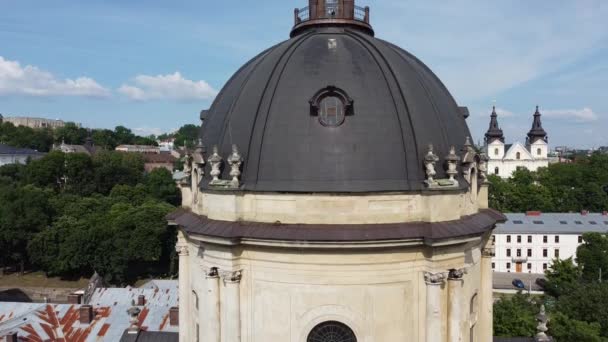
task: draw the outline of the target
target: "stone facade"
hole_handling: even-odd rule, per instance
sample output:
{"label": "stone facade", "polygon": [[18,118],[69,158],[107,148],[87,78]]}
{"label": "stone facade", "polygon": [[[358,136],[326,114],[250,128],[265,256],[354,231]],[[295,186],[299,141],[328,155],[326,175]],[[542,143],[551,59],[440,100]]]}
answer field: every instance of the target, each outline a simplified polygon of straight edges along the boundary
{"label": "stone facade", "polygon": [[[61,120],[55,119],[50,119],[30,117],[3,117],[0,121],[5,122],[9,122],[16,126],[24,126],[32,128],[49,128],[53,129],[60,128],[65,126],[65,122]],[[76,125],[80,128],[80,123]]]}

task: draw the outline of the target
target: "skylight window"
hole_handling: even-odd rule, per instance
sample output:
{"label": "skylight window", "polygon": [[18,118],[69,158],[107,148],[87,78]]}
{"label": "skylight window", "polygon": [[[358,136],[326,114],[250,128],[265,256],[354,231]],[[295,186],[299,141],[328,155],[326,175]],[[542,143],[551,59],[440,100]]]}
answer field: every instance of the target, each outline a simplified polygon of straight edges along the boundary
{"label": "skylight window", "polygon": [[519,220],[514,220],[513,223],[516,224],[523,224],[523,221]]}
{"label": "skylight window", "polygon": [[575,221],[575,224],[580,225],[583,223],[580,221]]}
{"label": "skylight window", "polygon": [[567,224],[567,221],[559,221],[561,225],[562,224],[563,225]]}
{"label": "skylight window", "polygon": [[536,224],[544,224],[544,222],[540,220],[534,220],[533,223]]}
{"label": "skylight window", "polygon": [[598,223],[595,221],[590,221],[588,222],[592,225],[596,225]]}

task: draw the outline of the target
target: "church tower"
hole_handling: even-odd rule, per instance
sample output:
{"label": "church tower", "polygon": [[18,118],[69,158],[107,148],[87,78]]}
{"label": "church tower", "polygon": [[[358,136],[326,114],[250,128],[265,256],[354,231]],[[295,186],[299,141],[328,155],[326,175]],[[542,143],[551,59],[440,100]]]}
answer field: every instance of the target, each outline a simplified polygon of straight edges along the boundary
{"label": "church tower", "polygon": [[532,126],[530,130],[527,135],[526,146],[529,150],[532,155],[535,159],[547,159],[548,155],[548,139],[546,131],[542,128],[541,116],[538,105],[535,112],[533,116],[533,121]]}
{"label": "church tower", "polygon": [[486,152],[490,160],[495,159],[503,159],[505,152],[505,140],[503,132],[499,127],[495,105],[491,114],[491,118],[488,130],[485,134],[485,138]]}

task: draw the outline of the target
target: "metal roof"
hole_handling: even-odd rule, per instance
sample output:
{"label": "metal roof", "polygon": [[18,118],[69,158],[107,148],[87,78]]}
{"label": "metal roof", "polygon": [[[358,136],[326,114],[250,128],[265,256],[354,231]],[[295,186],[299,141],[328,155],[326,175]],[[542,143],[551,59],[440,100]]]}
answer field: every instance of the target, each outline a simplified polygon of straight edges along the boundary
{"label": "metal roof", "polygon": [[43,153],[37,151],[32,149],[22,148],[18,148],[3,144],[0,144],[0,155],[42,155]]}
{"label": "metal roof", "polygon": [[505,213],[507,220],[506,222],[497,224],[494,234],[518,233],[541,234],[553,233],[558,234],[575,234],[579,235],[586,232],[591,232],[608,233],[608,215],[601,213],[589,213],[585,214],[577,213],[540,213],[532,215],[524,213]]}
{"label": "metal roof", "polygon": [[[464,115],[448,90],[437,76],[423,63],[410,53],[390,43],[349,27],[319,27],[308,30],[261,53],[236,72],[219,93],[209,111],[201,132],[203,143],[209,152],[217,144],[221,157],[226,158],[236,144],[243,159],[242,189],[247,191],[330,192],[354,193],[396,191],[416,191],[423,189],[425,177],[422,161],[430,143],[440,158],[447,156],[452,145],[460,150],[470,133]],[[312,110],[310,101],[317,92],[332,86],[342,90],[352,101],[352,113],[337,127],[324,127]],[[230,179],[230,167],[223,167],[222,178]],[[444,167],[437,167],[437,178],[446,177]],[[206,164],[205,178],[210,177],[210,163]],[[208,180],[201,185],[207,187]]]}
{"label": "metal roof", "polygon": [[146,288],[106,288],[96,289],[89,304],[93,306],[94,318],[91,324],[80,324],[79,319],[79,310],[82,305],[78,304],[13,303],[4,301],[0,306],[0,336],[4,336],[10,333],[17,332],[21,341],[57,340],[63,337],[68,341],[81,341],[85,342],[102,341],[119,341],[124,332],[130,325],[127,310],[132,307],[132,300],[136,300],[142,293],[145,297],[145,305],[140,306],[139,325],[144,331],[177,332],[179,327],[169,325],[169,312],[171,307],[177,306],[178,300],[177,281],[163,281],[161,286],[150,286]]}

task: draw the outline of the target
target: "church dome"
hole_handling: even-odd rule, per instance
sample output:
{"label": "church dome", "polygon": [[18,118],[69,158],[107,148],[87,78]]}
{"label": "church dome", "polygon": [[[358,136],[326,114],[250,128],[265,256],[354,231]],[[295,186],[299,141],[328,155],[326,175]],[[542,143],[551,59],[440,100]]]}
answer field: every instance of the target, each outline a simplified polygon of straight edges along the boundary
{"label": "church dome", "polygon": [[[216,145],[219,155],[226,159],[235,144],[242,158],[240,190],[279,192],[364,192],[415,191],[423,189],[425,177],[424,158],[431,143],[434,153],[442,159],[450,153],[451,145],[460,151],[470,134],[466,121],[466,111],[459,107],[446,87],[429,68],[414,56],[400,47],[375,37],[371,26],[362,19],[330,20],[308,16],[303,21],[296,10],[296,22],[291,38],[264,51],[241,67],[228,81],[204,116],[204,122],[201,134],[207,157]],[[230,179],[231,167],[223,165],[221,178]],[[437,166],[437,178],[446,177],[444,167]],[[202,188],[209,188],[208,182],[201,182]],[[210,165],[204,172],[209,179]]]}

